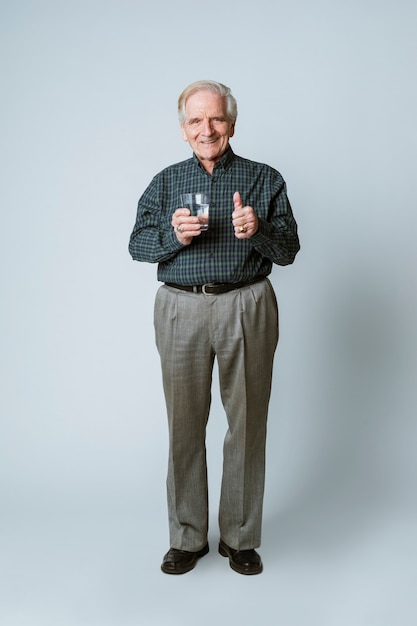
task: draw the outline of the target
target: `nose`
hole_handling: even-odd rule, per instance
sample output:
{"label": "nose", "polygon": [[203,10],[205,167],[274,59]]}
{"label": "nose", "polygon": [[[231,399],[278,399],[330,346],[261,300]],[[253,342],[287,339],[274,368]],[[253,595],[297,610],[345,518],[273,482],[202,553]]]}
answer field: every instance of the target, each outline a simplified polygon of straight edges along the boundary
{"label": "nose", "polygon": [[213,130],[211,119],[207,118],[203,120],[202,131],[202,132],[205,136],[209,136],[212,134]]}

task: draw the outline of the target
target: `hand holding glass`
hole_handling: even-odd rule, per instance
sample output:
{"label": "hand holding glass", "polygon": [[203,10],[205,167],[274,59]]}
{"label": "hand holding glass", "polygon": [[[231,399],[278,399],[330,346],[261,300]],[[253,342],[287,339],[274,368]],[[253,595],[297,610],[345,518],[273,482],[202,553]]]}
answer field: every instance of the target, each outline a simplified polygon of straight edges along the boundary
{"label": "hand holding glass", "polygon": [[180,198],[181,202],[181,206],[190,210],[190,214],[198,217],[199,224],[202,232],[208,230],[209,212],[209,208],[210,200],[208,194],[198,192],[196,193],[183,193]]}

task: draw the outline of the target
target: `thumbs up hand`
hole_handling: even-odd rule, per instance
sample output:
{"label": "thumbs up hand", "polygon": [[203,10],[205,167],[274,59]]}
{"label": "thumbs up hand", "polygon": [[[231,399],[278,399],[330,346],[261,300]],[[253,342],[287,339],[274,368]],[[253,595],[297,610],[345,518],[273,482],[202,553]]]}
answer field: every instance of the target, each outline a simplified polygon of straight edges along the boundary
{"label": "thumbs up hand", "polygon": [[233,196],[234,206],[234,210],[232,214],[232,221],[234,228],[236,238],[241,239],[245,239],[249,238],[257,232],[258,228],[258,218],[254,210],[251,206],[244,206],[239,192],[235,192]]}

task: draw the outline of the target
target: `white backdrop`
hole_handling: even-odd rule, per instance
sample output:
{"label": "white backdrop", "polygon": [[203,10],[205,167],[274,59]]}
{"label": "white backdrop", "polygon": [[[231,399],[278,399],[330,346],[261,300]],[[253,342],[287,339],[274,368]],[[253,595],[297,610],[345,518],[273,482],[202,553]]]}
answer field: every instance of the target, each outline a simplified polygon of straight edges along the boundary
{"label": "white backdrop", "polygon": [[[417,535],[415,484],[417,303],[416,290],[416,51],[417,6],[413,0],[259,0],[251,5],[235,0],[213,0],[205,6],[189,0],[73,0],[1,1],[1,236],[0,619],[7,626],[76,626],[192,624],[273,622],[291,626],[386,626],[412,624],[417,615],[412,582],[416,575]],[[215,388],[208,438],[211,497],[211,553],[187,577],[163,577],[158,568],[168,540],[165,504],[166,439],[165,412],[152,321],[157,267],[132,262],[126,250],[139,196],[157,171],[190,155],[177,127],[176,98],[187,84],[204,77],[230,84],[240,108],[233,146],[237,154],[273,165],[285,176],[303,247],[292,267],[274,269],[272,278],[279,300],[281,329],[270,412],[262,576],[248,579],[234,574],[216,553],[216,511],[225,420]]]}

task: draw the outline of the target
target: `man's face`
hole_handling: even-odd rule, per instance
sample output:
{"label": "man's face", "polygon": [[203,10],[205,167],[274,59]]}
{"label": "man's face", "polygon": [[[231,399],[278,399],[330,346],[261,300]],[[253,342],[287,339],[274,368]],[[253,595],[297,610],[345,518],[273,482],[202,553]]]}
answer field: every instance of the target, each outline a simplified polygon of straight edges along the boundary
{"label": "man's face", "polygon": [[207,90],[201,90],[191,95],[187,100],[185,108],[186,115],[184,122],[181,126],[183,139],[189,143],[191,148],[207,170],[211,170],[228,148],[229,139],[234,133],[234,126],[227,114],[225,97]]}

